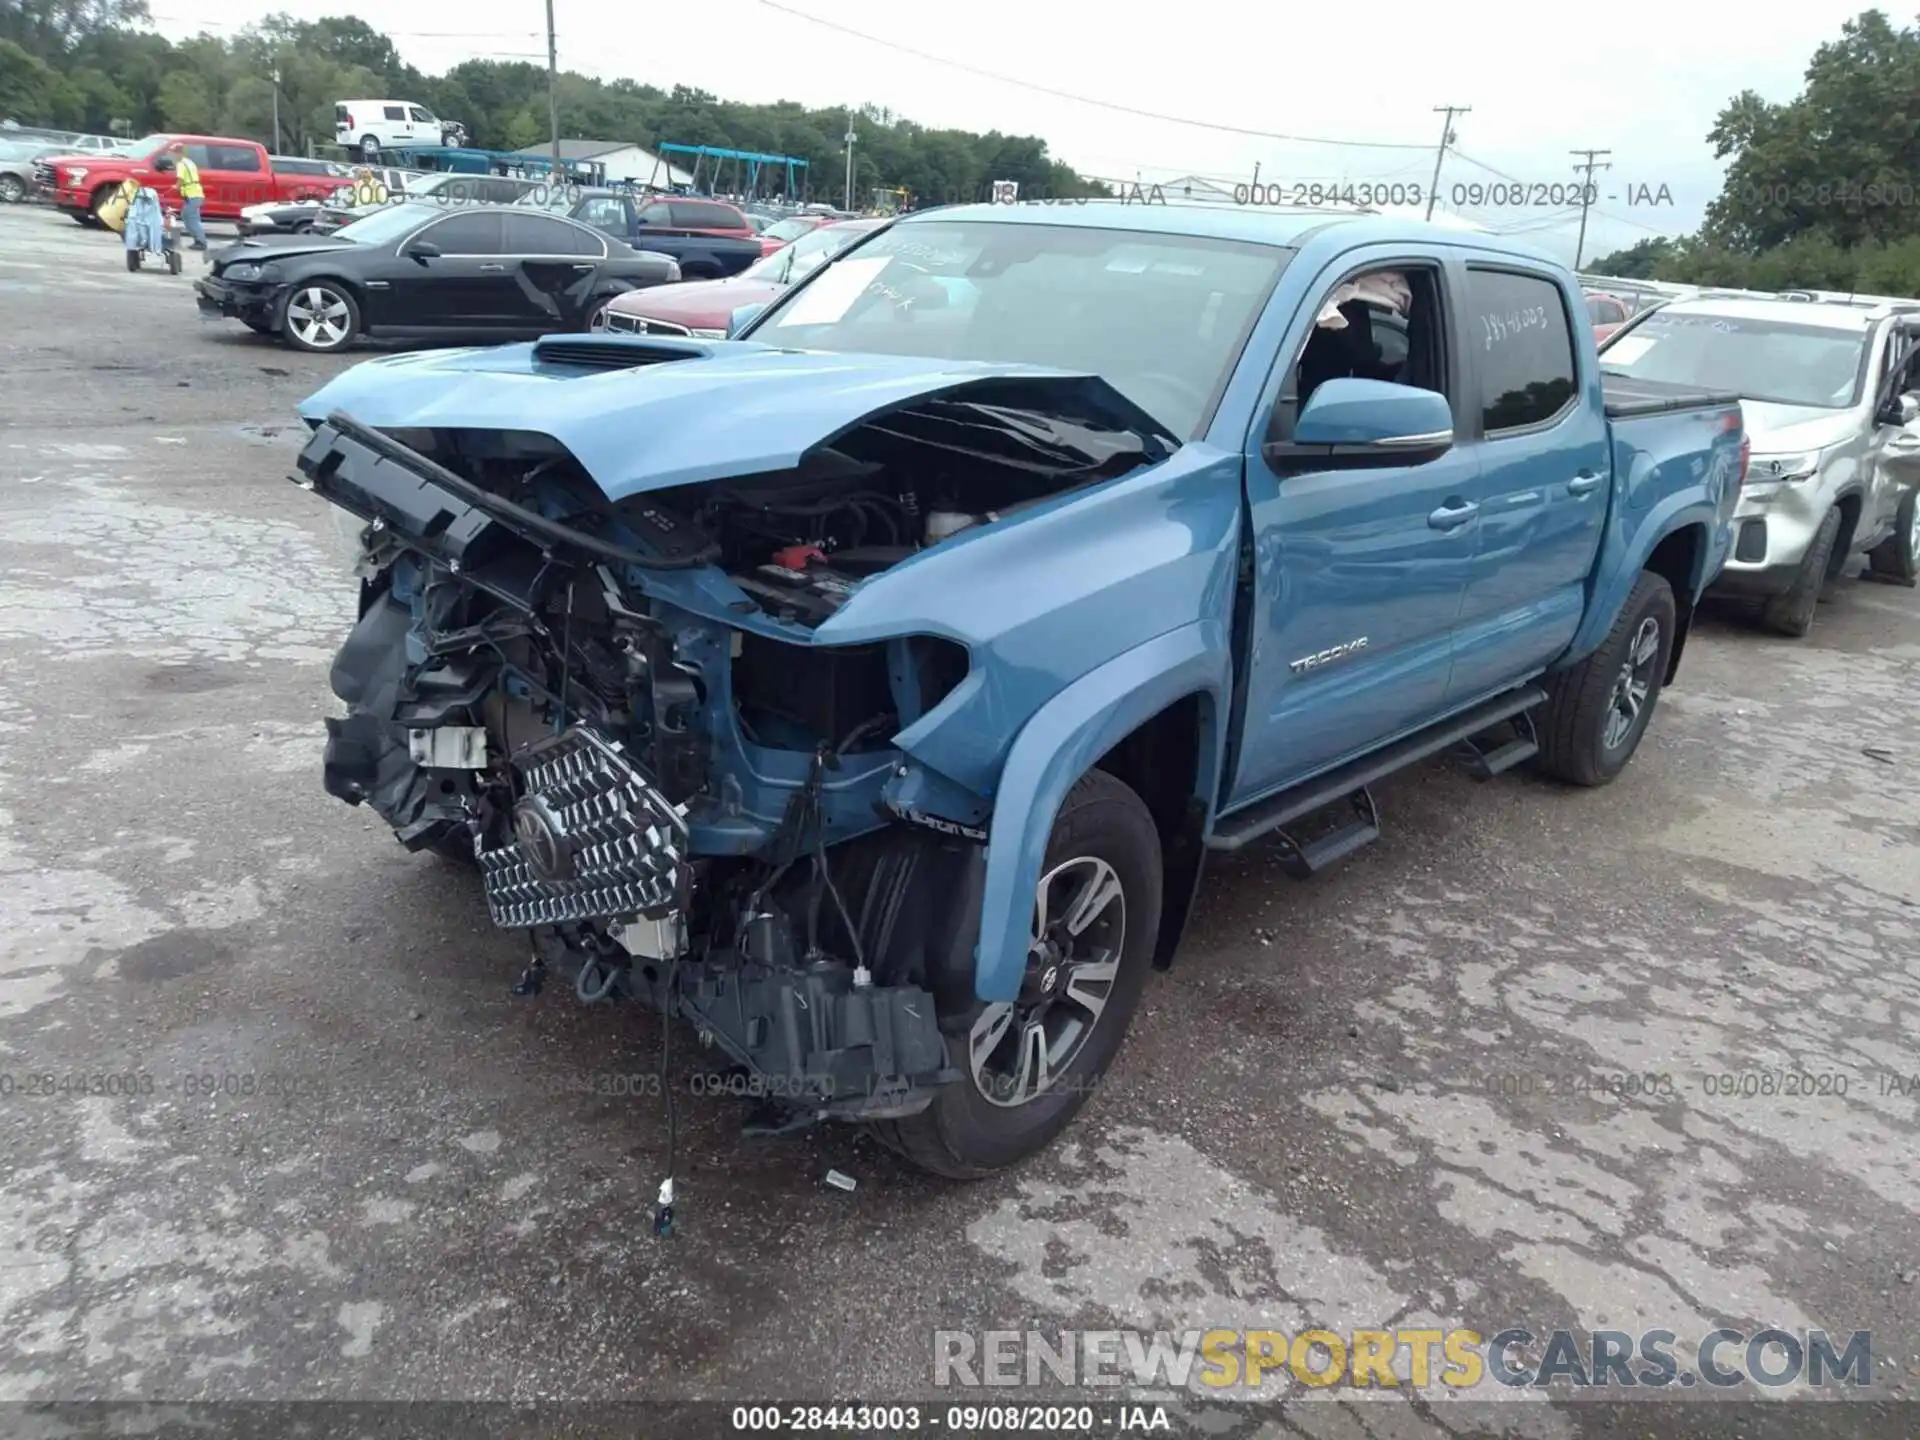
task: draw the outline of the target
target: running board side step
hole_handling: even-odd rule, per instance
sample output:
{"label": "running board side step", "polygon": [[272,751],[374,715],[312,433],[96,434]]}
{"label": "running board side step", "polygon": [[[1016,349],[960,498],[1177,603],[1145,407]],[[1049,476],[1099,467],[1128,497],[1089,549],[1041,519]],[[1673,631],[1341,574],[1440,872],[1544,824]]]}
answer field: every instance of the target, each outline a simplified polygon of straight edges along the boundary
{"label": "running board side step", "polygon": [[[1311,874],[1379,837],[1378,811],[1367,787],[1405,767],[1466,742],[1482,732],[1529,711],[1547,698],[1543,688],[1527,686],[1492,697],[1461,713],[1220,819],[1206,844],[1211,851],[1233,852],[1274,831],[1344,800],[1353,806],[1354,818],[1322,839],[1304,845],[1290,837],[1281,838],[1292,869]],[[1502,769],[1519,763],[1534,751],[1519,752],[1517,740],[1492,752],[1502,758]],[[1523,741],[1537,750],[1529,716]]]}
{"label": "running board side step", "polygon": [[1484,781],[1509,771],[1538,753],[1539,747],[1537,731],[1530,710],[1509,717],[1505,723],[1512,734],[1504,740],[1489,739],[1484,735],[1469,736],[1456,747],[1456,752],[1467,770],[1475,779]]}

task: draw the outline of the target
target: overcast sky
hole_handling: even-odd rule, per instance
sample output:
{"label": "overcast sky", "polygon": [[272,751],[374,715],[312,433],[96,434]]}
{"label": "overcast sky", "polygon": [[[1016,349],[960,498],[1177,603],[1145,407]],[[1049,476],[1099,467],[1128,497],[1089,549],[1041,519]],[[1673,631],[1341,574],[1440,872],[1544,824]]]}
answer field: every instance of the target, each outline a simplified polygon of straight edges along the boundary
{"label": "overcast sky", "polygon": [[[1053,154],[1085,173],[1154,183],[1190,173],[1291,182],[1336,181],[1428,184],[1441,121],[1434,106],[1465,105],[1440,183],[1441,205],[1450,209],[1455,183],[1572,183],[1575,148],[1609,148],[1612,168],[1596,176],[1602,201],[1589,220],[1587,258],[1657,233],[1685,233],[1719,189],[1721,168],[1704,139],[1724,102],[1745,87],[1777,101],[1797,94],[1811,53],[1861,6],[1824,0],[1759,13],[1726,0],[1621,0],[1585,23],[1533,0],[1483,0],[1466,7],[1386,0],[1365,10],[1339,5],[1263,7],[1234,0],[1197,0],[1136,11],[1031,0],[973,0],[965,7],[831,0],[706,0],[667,23],[658,11],[602,0],[555,0],[561,66],[609,79],[625,76],[664,87],[683,82],[743,102],[793,99],[809,105],[870,102],[927,125],[1044,136]],[[315,0],[216,9],[206,0],[152,0],[158,28],[174,39],[204,28],[224,35],[271,9],[311,18],[349,11],[388,31],[407,60],[432,73],[473,56],[544,59],[544,8],[539,0],[420,0],[371,6]],[[1560,207],[1525,203],[1467,213],[1572,259],[1576,224]],[[961,66],[1100,101],[1229,128],[1216,129],[1131,115],[972,74]],[[916,58],[785,12],[794,11],[954,63]],[[1293,143],[1232,130],[1398,145],[1390,149]]]}

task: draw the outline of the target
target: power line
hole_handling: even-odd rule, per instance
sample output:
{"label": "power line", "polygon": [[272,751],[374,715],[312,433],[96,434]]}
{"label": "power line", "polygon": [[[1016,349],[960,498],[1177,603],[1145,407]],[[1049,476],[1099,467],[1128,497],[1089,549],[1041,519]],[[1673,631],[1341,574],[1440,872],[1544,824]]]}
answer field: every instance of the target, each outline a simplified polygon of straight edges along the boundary
{"label": "power line", "polygon": [[1442,136],[1436,154],[1425,218],[1430,222],[1437,197],[1442,163],[1450,144],[1457,138],[1451,125],[1454,115],[1470,113],[1470,107],[1449,106],[1433,107],[1436,113],[1444,112]]}
{"label": "power line", "polygon": [[868,43],[1014,87],[1123,114],[1210,131],[1293,143],[1368,149],[1423,150],[1423,145],[1299,136],[1230,125],[1167,114],[1074,93],[993,72],[862,32],[781,4],[774,0],[755,0],[766,8]]}
{"label": "power line", "polygon": [[1594,201],[1593,186],[1593,176],[1595,169],[1612,169],[1610,162],[1597,164],[1599,156],[1610,156],[1610,149],[1571,149],[1570,154],[1584,157],[1584,163],[1574,166],[1575,171],[1582,174],[1579,238],[1577,242],[1574,269],[1578,269],[1583,258],[1588,211]]}

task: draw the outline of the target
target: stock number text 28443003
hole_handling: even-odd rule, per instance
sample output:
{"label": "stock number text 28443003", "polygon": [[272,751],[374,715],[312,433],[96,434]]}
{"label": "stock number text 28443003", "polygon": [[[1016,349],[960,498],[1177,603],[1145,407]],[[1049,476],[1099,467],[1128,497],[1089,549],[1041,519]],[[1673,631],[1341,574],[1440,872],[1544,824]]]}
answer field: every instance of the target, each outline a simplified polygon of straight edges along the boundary
{"label": "stock number text 28443003", "polygon": [[1237,184],[1234,188],[1234,202],[1241,205],[1287,207],[1315,207],[1329,205],[1368,207],[1391,205],[1425,205],[1428,192],[1423,184],[1395,182],[1268,181]]}

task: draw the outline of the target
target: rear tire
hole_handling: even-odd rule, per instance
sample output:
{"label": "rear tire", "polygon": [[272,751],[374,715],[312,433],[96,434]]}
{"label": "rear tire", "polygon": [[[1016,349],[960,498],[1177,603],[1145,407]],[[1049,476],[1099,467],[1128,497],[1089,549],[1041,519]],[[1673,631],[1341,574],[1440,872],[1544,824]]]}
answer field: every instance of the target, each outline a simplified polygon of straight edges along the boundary
{"label": "rear tire", "polygon": [[0,202],[9,203],[19,203],[25,198],[26,190],[25,184],[18,176],[11,174],[0,175]]}
{"label": "rear tire", "polygon": [[363,159],[370,162],[376,160],[380,153],[380,143],[375,135],[369,133],[361,136],[360,149]]}
{"label": "rear tire", "polygon": [[1538,722],[1539,770],[1574,786],[1596,787],[1608,783],[1624,769],[1645,733],[1662,689],[1676,629],[1676,605],[1670,585],[1662,576],[1642,571],[1605,641],[1586,659],[1553,677]]}
{"label": "rear tire", "polygon": [[1895,532],[1871,550],[1868,556],[1870,573],[1886,581],[1912,587],[1920,580],[1920,487],[1907,491],[1896,513]]}
{"label": "rear tire", "polygon": [[[1163,874],[1159,837],[1151,814],[1132,788],[1097,769],[1083,776],[1062,802],[1043,861],[1043,887],[1051,897],[1049,935],[1057,932],[1069,943],[1030,958],[1021,1001],[1007,1007],[974,1002],[964,1016],[943,1019],[951,1062],[962,1077],[938,1089],[931,1106],[915,1115],[870,1126],[877,1139],[923,1170],[951,1179],[982,1178],[1032,1156],[1052,1141],[1081,1110],[1117,1054],[1151,966],[1160,920]],[[1024,1096],[1021,1077],[1034,1073],[1019,1063],[1037,1026],[1036,1050],[1052,1051],[1047,1081]],[[1060,928],[1086,896],[1108,893],[1074,936]],[[1063,1028],[1087,1014],[1082,996],[1097,998],[1099,1007],[1075,1037]]]}
{"label": "rear tire", "polygon": [[1830,508],[1822,520],[1790,588],[1782,594],[1768,600],[1762,610],[1762,624],[1768,629],[1785,636],[1799,639],[1809,633],[1821,593],[1826,584],[1842,519],[1838,508]]}

